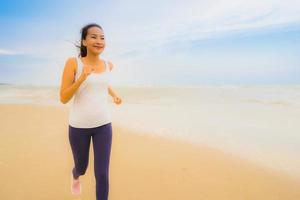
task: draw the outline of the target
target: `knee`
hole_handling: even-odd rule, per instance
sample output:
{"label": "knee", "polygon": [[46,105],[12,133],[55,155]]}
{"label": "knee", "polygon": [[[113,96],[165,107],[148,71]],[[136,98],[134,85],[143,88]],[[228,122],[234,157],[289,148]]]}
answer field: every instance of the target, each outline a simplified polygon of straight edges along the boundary
{"label": "knee", "polygon": [[86,173],[86,169],[79,169],[78,172],[79,175],[81,176],[85,174]]}
{"label": "knee", "polygon": [[77,175],[81,175],[80,176],[85,174],[87,169],[87,164],[86,166],[80,167],[77,169],[76,168],[76,172],[79,174]]}

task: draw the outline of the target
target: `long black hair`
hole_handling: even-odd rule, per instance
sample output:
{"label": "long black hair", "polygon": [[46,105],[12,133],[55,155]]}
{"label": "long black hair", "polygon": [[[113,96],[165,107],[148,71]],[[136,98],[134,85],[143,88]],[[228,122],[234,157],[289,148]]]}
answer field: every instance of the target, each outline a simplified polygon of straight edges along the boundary
{"label": "long black hair", "polygon": [[78,47],[80,50],[78,57],[81,56],[81,57],[85,57],[87,54],[87,49],[83,44],[83,40],[86,39],[87,33],[88,33],[88,29],[92,27],[97,27],[101,29],[102,30],[103,30],[101,26],[95,23],[91,23],[86,25],[81,29],[81,35],[80,46],[78,45],[75,46]]}

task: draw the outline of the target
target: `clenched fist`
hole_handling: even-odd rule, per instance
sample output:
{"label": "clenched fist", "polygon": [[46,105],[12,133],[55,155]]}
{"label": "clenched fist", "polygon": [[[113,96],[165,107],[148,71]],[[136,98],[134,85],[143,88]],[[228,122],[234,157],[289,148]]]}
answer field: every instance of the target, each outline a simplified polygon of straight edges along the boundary
{"label": "clenched fist", "polygon": [[120,97],[116,96],[114,96],[113,99],[114,103],[118,105],[122,103],[122,99]]}
{"label": "clenched fist", "polygon": [[80,76],[84,81],[94,70],[90,65],[84,65],[82,71],[82,72]]}

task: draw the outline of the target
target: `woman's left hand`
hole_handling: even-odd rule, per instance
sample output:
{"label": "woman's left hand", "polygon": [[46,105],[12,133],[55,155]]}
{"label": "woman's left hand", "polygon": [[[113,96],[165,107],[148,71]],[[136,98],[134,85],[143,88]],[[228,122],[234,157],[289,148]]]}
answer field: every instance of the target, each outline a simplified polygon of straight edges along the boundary
{"label": "woman's left hand", "polygon": [[120,97],[116,96],[114,96],[113,99],[114,103],[118,105],[122,103],[122,99]]}

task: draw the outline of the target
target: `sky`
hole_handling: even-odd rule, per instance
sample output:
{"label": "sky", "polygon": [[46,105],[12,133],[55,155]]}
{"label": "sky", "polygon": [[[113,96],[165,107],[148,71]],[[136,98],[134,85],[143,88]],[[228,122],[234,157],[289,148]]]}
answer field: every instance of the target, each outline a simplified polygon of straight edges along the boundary
{"label": "sky", "polygon": [[118,86],[190,86],[213,85],[279,85],[300,84],[300,0],[263,0],[258,2],[249,0],[188,0],[184,1],[174,0],[154,0],[150,1],[142,0],[128,0],[78,1],[64,0],[40,1],[34,0],[4,1],[0,0],[0,82],[22,85],[53,86],[59,86],[66,60],[77,55],[79,50],[74,46],[80,42],[80,29],[85,25],[92,22],[97,23],[103,27],[106,41],[106,48],[100,57],[111,61],[114,65],[112,80],[112,84]]}

